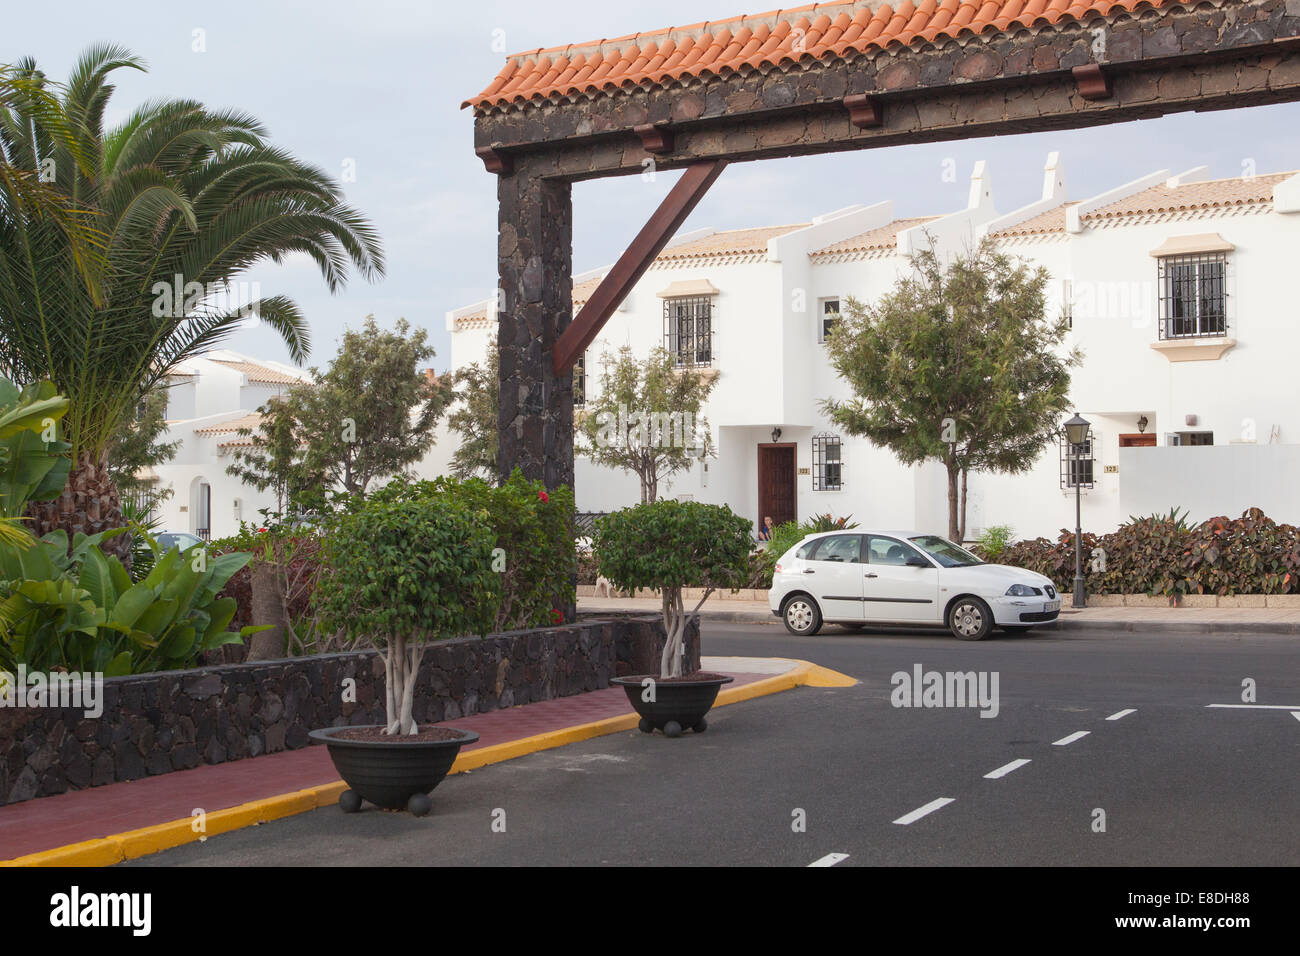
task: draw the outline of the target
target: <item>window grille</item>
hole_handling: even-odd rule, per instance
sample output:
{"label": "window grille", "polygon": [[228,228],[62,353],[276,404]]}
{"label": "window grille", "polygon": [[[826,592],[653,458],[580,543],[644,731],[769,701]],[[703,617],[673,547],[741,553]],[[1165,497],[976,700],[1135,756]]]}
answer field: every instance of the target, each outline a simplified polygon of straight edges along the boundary
{"label": "window grille", "polygon": [[711,310],[712,299],[706,295],[664,299],[664,322],[667,347],[677,367],[711,366],[713,360]]}
{"label": "window grille", "polygon": [[842,443],[839,437],[828,433],[814,436],[812,443],[813,465],[813,490],[843,490],[843,478]]}
{"label": "window grille", "polygon": [[584,407],[586,395],[585,390],[586,379],[585,354],[578,357],[573,368],[572,387],[573,401],[574,407]]}
{"label": "window grille", "polygon": [[1158,259],[1158,276],[1160,295],[1159,338],[1164,339],[1226,335],[1226,255],[1221,253],[1166,257]]}
{"label": "window grille", "polygon": [[1090,489],[1094,487],[1094,460],[1093,448],[1094,436],[1090,428],[1086,438],[1080,446],[1072,446],[1065,435],[1060,436],[1060,480],[1062,489],[1072,489],[1077,486],[1082,489]]}

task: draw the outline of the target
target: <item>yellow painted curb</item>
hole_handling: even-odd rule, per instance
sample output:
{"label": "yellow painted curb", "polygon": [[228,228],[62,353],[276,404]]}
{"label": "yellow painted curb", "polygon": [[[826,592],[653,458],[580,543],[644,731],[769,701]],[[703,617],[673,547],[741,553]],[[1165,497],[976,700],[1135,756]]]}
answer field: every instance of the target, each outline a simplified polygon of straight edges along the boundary
{"label": "yellow painted curb", "polygon": [[[347,787],[341,780],[335,782],[250,802],[206,814],[202,833],[194,828],[195,818],[186,818],[71,845],[64,846],[0,862],[0,867],[34,866],[98,867],[116,864],[212,836],[331,805]],[[463,753],[457,759],[449,773],[454,774],[592,738],[637,728],[639,718],[633,713],[548,732]],[[714,706],[723,706],[803,686],[840,687],[855,685],[857,680],[807,661],[791,660],[794,669],[720,692]]]}

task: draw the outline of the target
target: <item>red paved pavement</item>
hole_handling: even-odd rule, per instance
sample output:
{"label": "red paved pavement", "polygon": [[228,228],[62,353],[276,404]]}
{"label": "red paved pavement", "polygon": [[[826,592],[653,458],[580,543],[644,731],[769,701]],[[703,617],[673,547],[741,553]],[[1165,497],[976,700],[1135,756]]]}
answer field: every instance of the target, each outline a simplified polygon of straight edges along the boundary
{"label": "red paved pavement", "polygon": [[[249,802],[335,782],[339,779],[325,746],[313,745],[303,749],[272,754],[51,796],[0,807],[0,861],[188,817],[198,807],[209,813]],[[612,688],[460,718],[444,723],[479,733],[480,740],[464,748],[465,752],[632,712],[622,687]],[[735,674],[734,688],[770,676],[771,674]]]}

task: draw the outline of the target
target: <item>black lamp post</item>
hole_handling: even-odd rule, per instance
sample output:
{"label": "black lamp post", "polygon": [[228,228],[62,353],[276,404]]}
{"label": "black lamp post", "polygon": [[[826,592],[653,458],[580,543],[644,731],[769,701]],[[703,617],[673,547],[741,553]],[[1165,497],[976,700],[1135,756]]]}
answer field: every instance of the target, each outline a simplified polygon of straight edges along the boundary
{"label": "black lamp post", "polygon": [[1087,439],[1090,427],[1090,423],[1076,412],[1072,418],[1064,423],[1063,427],[1072,452],[1073,464],[1069,472],[1076,489],[1075,573],[1072,606],[1076,608],[1086,607],[1086,595],[1082,568],[1081,545],[1081,498],[1082,470],[1078,463],[1081,461],[1083,446]]}

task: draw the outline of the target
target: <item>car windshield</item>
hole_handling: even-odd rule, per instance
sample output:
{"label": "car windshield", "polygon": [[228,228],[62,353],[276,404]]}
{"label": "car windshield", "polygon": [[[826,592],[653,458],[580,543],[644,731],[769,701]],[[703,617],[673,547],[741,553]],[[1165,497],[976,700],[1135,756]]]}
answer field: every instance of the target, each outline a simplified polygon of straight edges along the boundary
{"label": "car windshield", "polygon": [[932,557],[944,567],[957,567],[978,565],[984,563],[976,556],[948,540],[934,535],[921,535],[909,539],[912,543]]}

